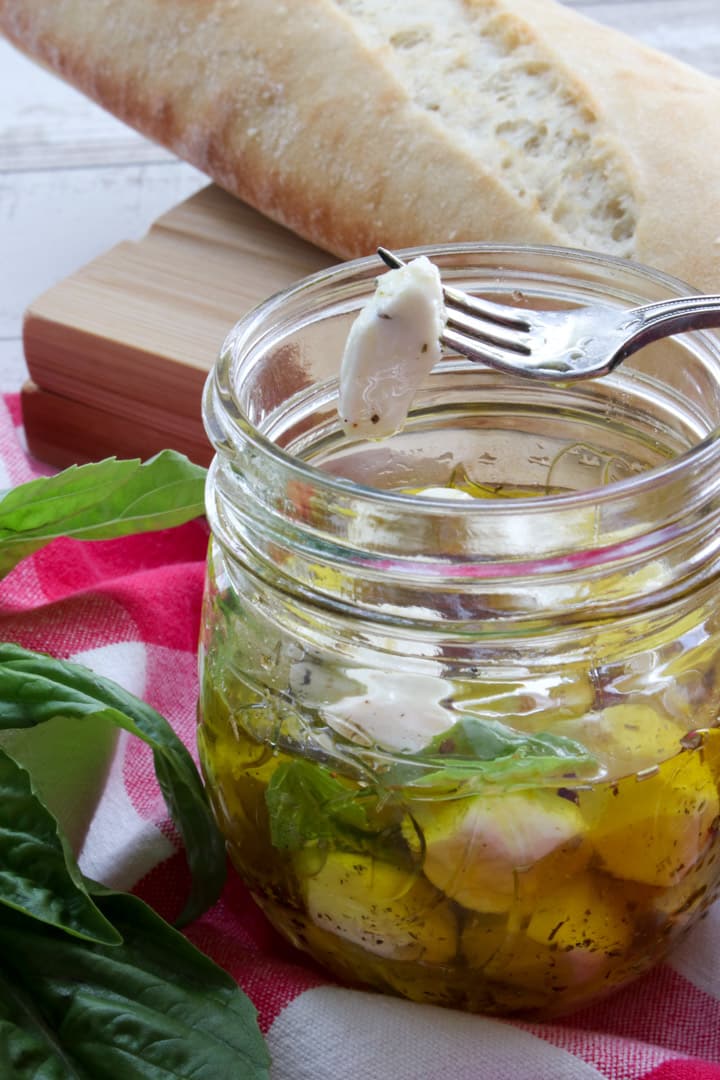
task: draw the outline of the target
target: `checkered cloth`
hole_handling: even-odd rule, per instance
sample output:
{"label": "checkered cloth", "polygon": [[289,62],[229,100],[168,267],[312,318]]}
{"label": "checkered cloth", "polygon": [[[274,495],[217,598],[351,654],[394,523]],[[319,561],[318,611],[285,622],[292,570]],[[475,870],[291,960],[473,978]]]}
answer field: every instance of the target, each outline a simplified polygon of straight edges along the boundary
{"label": "checkered cloth", "polygon": [[[720,904],[716,905],[671,960],[606,1001],[553,1024],[532,1024],[490,1019],[343,988],[278,937],[232,872],[221,901],[186,932],[194,943],[232,973],[256,1005],[273,1061],[272,1080],[519,1080],[589,1080],[600,1077],[615,1080],[720,1080]],[[200,521],[158,535],[84,544],[60,539],[19,565],[0,586],[0,614],[3,639],[79,662],[123,685],[162,713],[193,752],[197,685],[196,648],[207,536],[206,524]],[[85,873],[114,887],[134,890],[170,919],[177,913],[189,883],[178,837],[168,817],[155,779],[149,748],[123,731],[114,742],[105,735],[82,743],[37,742],[32,750],[34,775],[80,851]],[[0,400],[0,489],[32,478],[39,471],[23,451],[17,398]]]}

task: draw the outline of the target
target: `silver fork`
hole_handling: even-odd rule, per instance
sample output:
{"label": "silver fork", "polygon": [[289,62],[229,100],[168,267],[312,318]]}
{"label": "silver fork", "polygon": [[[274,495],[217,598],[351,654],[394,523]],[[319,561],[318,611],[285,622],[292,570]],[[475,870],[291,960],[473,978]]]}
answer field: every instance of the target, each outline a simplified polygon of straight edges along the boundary
{"label": "silver fork", "polygon": [[[443,286],[447,319],[446,327],[440,339],[443,344],[472,360],[509,373],[538,380],[571,381],[607,375],[625,359],[653,341],[687,331],[720,326],[720,295],[696,295],[670,299],[628,309],[600,303],[562,311],[532,311],[514,308],[472,296],[460,290]],[[383,247],[377,249],[380,257],[390,268],[403,267],[405,262]]]}

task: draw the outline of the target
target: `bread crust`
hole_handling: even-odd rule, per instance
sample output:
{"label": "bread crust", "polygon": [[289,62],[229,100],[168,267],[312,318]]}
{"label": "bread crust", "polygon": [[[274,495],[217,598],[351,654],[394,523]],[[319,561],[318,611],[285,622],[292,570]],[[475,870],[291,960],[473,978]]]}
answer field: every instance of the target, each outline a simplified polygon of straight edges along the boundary
{"label": "bread crust", "polygon": [[[292,2],[237,0],[0,0],[0,27],[11,40],[117,116],[203,170],[221,186],[313,242],[343,258],[366,254],[380,244],[397,247],[448,241],[553,243],[625,254],[677,276],[706,291],[720,291],[720,142],[716,137],[720,82],[550,0],[458,0],[434,5],[463,21],[472,78],[485,76],[474,56],[494,48],[507,71],[523,57],[520,77],[531,101],[539,75],[552,100],[537,105],[536,132],[555,124],[565,141],[555,163],[552,147],[508,149],[508,169],[486,154],[470,123],[460,131],[453,110],[432,111],[398,70],[403,56],[387,42],[374,40],[372,23],[353,14],[352,5],[323,0]],[[431,72],[426,83],[444,94],[443,82],[463,74]],[[491,131],[493,153],[503,150],[502,122]],[[492,104],[477,111],[485,127],[494,114]],[[564,174],[556,184],[551,171],[563,161]],[[524,123],[523,102],[517,108],[516,129]],[[584,216],[586,186],[595,187]]]}

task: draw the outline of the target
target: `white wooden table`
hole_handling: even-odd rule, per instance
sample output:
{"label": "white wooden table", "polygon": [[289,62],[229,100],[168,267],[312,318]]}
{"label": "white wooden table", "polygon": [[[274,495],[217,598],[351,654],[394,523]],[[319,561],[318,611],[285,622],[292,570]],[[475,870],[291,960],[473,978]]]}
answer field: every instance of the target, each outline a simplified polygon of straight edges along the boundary
{"label": "white wooden table", "polygon": [[[22,311],[39,293],[120,240],[140,237],[158,215],[208,182],[201,173],[152,144],[21,55],[0,38],[0,392],[18,390],[26,375],[21,342]],[[565,0],[571,5],[720,78],[720,0]]]}

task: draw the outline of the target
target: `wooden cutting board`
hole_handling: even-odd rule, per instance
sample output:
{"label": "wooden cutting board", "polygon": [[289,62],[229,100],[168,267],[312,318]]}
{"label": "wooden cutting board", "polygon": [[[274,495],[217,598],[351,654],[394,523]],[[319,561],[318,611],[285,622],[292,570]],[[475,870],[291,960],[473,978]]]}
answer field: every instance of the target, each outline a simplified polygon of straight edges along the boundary
{"label": "wooden cutting board", "polygon": [[176,448],[204,465],[212,456],[200,420],[202,386],[229,329],[254,305],[297,279],[337,262],[336,258],[307,243],[211,184],[160,218],[142,240],[118,245],[39,297],[25,313],[24,348],[31,381],[22,389],[23,417],[30,451],[42,460],[61,466],[114,455],[147,457],[165,447]]}

